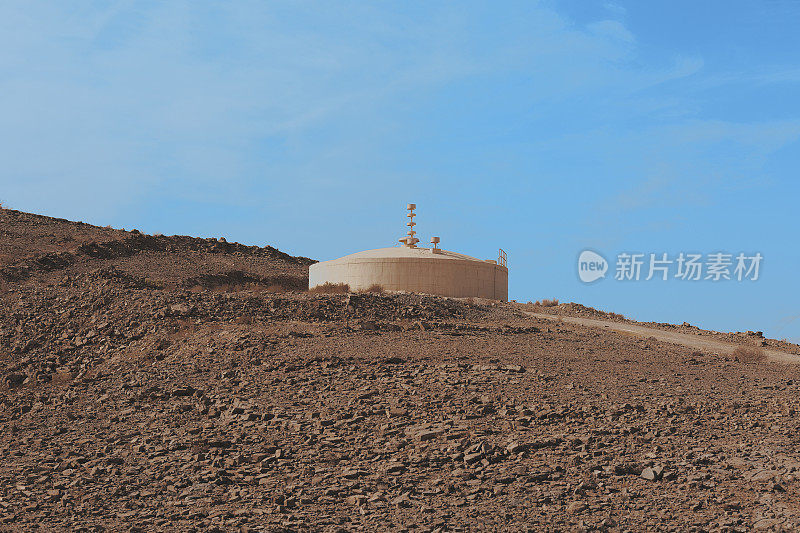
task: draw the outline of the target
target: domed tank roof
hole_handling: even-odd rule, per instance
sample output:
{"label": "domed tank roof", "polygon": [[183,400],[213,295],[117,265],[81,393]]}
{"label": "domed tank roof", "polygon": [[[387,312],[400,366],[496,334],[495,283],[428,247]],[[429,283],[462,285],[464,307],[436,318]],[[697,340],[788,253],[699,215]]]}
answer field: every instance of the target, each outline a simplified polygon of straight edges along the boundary
{"label": "domed tank roof", "polygon": [[332,261],[337,261],[347,262],[351,260],[355,260],[413,258],[414,259],[431,259],[454,260],[496,263],[492,260],[483,260],[463,254],[451,251],[440,249],[424,248],[401,246],[367,250],[355,253],[338,258]]}

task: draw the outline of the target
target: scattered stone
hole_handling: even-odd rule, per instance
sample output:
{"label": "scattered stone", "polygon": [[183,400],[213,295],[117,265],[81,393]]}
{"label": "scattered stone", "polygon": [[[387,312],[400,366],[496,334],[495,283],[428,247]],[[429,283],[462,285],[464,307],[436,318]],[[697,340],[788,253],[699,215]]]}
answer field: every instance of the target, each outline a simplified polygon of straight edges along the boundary
{"label": "scattered stone", "polygon": [[26,380],[27,376],[21,373],[10,373],[5,376],[5,380],[9,387],[15,387],[20,385]]}
{"label": "scattered stone", "polygon": [[640,475],[641,478],[651,481],[657,481],[662,479],[663,473],[663,468],[659,466],[653,467],[647,467],[643,469]]}
{"label": "scattered stone", "polygon": [[571,514],[576,514],[581,513],[587,509],[588,507],[586,503],[582,501],[572,501],[566,506],[566,511]]}
{"label": "scattered stone", "polygon": [[515,441],[508,444],[506,448],[506,452],[513,454],[517,454],[521,453],[527,449],[527,446]]}
{"label": "scattered stone", "polygon": [[475,452],[477,453],[472,453],[464,455],[464,462],[469,465],[473,464],[483,459],[484,455],[484,454],[480,452]]}

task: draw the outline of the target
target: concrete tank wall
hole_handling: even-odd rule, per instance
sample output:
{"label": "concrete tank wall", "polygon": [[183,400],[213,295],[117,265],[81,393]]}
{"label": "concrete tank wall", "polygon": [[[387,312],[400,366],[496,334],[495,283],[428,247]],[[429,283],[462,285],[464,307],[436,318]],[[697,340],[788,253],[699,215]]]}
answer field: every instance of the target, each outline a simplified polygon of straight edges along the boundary
{"label": "concrete tank wall", "polygon": [[365,289],[376,283],[388,291],[397,290],[433,294],[452,297],[476,297],[506,301],[508,297],[508,269],[493,262],[474,259],[463,259],[433,254],[415,257],[358,257],[359,253],[339,259],[312,264],[309,269],[309,287],[327,283],[347,283],[353,291]]}

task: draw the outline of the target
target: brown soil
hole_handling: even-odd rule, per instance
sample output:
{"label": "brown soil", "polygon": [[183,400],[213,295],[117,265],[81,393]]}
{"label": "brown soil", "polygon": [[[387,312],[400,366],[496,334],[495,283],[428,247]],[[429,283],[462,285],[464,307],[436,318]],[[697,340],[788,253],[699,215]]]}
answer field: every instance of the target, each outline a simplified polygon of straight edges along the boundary
{"label": "brown soil", "polygon": [[[286,256],[275,250],[183,237],[144,236],[0,210],[0,247],[4,277],[0,310],[0,530],[181,531],[524,530],[741,531],[800,527],[799,487],[800,365],[745,361],[605,329],[526,315],[524,306],[394,294],[307,294],[277,275],[302,280],[310,260]],[[94,253],[88,242],[111,252]]]}

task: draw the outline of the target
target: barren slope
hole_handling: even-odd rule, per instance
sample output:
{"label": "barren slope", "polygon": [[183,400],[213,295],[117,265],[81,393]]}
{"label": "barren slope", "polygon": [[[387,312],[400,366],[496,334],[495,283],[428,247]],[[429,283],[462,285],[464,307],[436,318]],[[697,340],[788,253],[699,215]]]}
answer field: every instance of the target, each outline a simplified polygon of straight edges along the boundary
{"label": "barren slope", "polygon": [[[516,530],[735,530],[798,528],[800,366],[771,363],[743,364],[728,357],[584,326],[529,317],[515,304],[494,305],[412,295],[312,295],[302,292],[268,292],[229,285],[226,292],[187,288],[186,272],[203,272],[211,259],[225,257],[232,269],[245,270],[256,255],[182,249],[178,239],[169,248],[126,255],[158,254],[165,261],[133,267],[122,258],[98,259],[70,250],[76,260],[65,268],[4,281],[0,321],[0,529],[185,531]],[[20,255],[31,258],[40,252],[29,247]]]}
{"label": "barren slope", "polygon": [[124,274],[141,278],[152,284],[185,287],[211,287],[249,284],[266,288],[303,289],[307,286],[308,266],[314,261],[303,257],[293,257],[269,246],[263,248],[227,242],[223,239],[204,239],[181,236],[144,235],[135,230],[129,232],[0,208],[0,282],[18,282],[32,279],[39,283],[62,279],[64,275],[71,275],[112,267]]}

